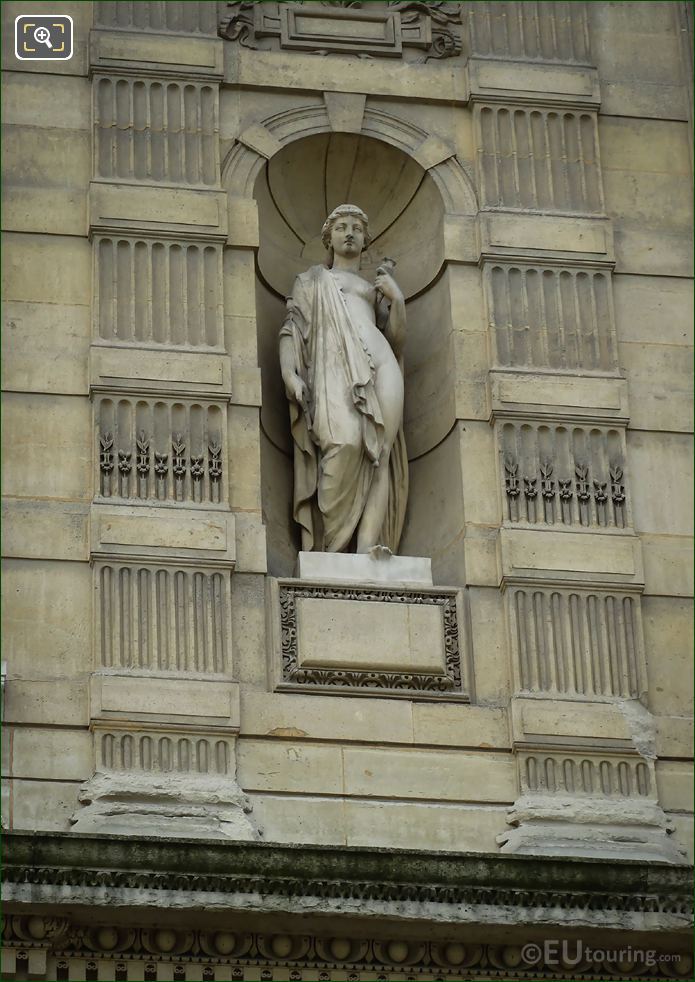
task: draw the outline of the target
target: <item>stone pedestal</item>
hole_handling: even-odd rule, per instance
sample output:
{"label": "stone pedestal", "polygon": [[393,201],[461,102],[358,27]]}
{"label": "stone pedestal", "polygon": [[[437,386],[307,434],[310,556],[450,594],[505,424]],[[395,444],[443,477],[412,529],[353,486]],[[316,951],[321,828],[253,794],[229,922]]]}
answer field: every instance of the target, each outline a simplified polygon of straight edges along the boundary
{"label": "stone pedestal", "polygon": [[432,586],[431,559],[422,557],[396,556],[385,550],[374,550],[366,554],[299,552],[297,564],[297,578],[314,582],[374,584],[381,583],[393,585],[413,585]]}

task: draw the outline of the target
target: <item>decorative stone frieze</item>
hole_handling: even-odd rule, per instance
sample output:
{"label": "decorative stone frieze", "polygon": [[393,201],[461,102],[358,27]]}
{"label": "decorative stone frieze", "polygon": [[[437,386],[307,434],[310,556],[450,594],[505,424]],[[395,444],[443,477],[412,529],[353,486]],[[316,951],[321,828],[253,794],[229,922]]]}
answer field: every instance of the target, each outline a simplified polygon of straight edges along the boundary
{"label": "decorative stone frieze", "polygon": [[484,263],[484,278],[488,311],[496,364],[506,366],[547,368],[571,372],[617,372],[617,344],[615,334],[610,270],[572,266],[536,265],[498,261]]}
{"label": "decorative stone frieze", "polygon": [[511,106],[477,103],[474,111],[477,139],[478,168],[481,201],[484,207],[586,214],[603,214],[604,206],[598,146],[597,113],[554,108]]}
{"label": "decorative stone frieze", "polygon": [[103,668],[200,673],[225,673],[229,670],[231,638],[229,573],[225,570],[181,568],[153,564],[103,563],[95,564],[95,584],[98,601],[96,619],[99,642],[99,663]]}
{"label": "decorative stone frieze", "polygon": [[656,785],[653,761],[637,756],[618,756],[582,751],[560,751],[553,753],[540,750],[520,754],[521,793],[534,792],[562,795],[597,795],[609,798],[617,796],[656,799]]}
{"label": "decorative stone frieze", "polygon": [[515,677],[519,691],[570,696],[583,699],[640,698],[646,689],[646,670],[641,628],[640,595],[607,590],[556,588],[539,584],[536,586],[511,586],[508,591],[510,638]]}
{"label": "decorative stone frieze", "polygon": [[99,468],[96,485],[101,498],[217,505],[225,504],[227,497],[224,469],[226,465],[226,421],[224,404],[128,396],[111,394],[94,396]]}
{"label": "decorative stone frieze", "polygon": [[623,529],[631,524],[627,500],[623,462],[625,458],[624,429],[550,424],[543,420],[526,419],[517,421],[500,420],[498,424],[501,482],[505,496],[505,521],[547,525]]}
{"label": "decorative stone frieze", "polygon": [[419,2],[415,0],[392,0],[365,3],[357,1],[343,3],[324,0],[317,2],[240,2],[227,2],[219,30],[220,36],[246,48],[266,50],[275,48],[313,52],[317,54],[353,54],[360,57],[404,57],[410,48],[415,49],[415,58],[407,59],[419,62],[458,56],[462,52],[461,31],[463,4],[456,2]]}
{"label": "decorative stone frieze", "polygon": [[234,760],[234,744],[232,739],[200,734],[191,734],[188,730],[179,732],[155,730],[148,732],[99,728],[96,741],[97,760],[95,768],[99,771],[122,772],[173,772],[189,774],[225,776],[230,773]]}

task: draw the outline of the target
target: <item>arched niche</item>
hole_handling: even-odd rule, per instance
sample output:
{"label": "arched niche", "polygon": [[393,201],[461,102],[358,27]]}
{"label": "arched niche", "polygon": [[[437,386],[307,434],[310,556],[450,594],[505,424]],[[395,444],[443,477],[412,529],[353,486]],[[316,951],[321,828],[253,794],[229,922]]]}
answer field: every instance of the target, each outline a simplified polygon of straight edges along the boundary
{"label": "arched niche", "polygon": [[[347,201],[361,206],[369,215],[372,240],[362,262],[362,275],[371,280],[384,255],[397,260],[396,275],[407,301],[408,337],[405,353],[406,379],[405,432],[410,457],[421,458],[443,441],[455,422],[455,389],[452,315],[444,247],[444,221],[459,187],[469,195],[462,210],[472,211],[466,178],[446,159],[435,174],[402,148],[370,135],[327,131],[289,141],[263,163],[257,156],[247,174],[245,192],[253,194],[258,206],[260,240],[256,264],[256,310],[259,361],[262,381],[261,454],[263,515],[267,533],[269,572],[274,575],[292,575],[300,540],[292,518],[293,463],[287,404],[278,361],[278,335],[295,275],[327,258],[319,235],[326,216],[336,205]],[[409,553],[428,556],[428,529],[414,530],[407,520]],[[421,482],[414,481],[414,494]]]}

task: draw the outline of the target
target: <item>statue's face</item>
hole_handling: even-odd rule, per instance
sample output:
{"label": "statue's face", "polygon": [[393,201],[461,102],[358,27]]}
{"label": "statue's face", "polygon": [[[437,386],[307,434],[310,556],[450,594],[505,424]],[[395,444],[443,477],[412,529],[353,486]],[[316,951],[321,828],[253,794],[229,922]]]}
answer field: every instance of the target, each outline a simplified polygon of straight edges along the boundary
{"label": "statue's face", "polygon": [[365,234],[362,222],[358,217],[348,215],[338,217],[331,228],[331,245],[335,254],[340,256],[351,257],[360,255],[364,247]]}

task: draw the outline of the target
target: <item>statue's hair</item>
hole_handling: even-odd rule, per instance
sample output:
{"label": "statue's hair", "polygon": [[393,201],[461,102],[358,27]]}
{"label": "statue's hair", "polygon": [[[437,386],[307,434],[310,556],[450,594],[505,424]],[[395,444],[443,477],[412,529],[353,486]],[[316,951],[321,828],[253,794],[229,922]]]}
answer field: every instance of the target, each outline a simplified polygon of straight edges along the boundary
{"label": "statue's hair", "polygon": [[351,216],[359,218],[363,224],[364,232],[364,249],[367,248],[371,240],[369,231],[368,218],[365,212],[356,205],[348,204],[341,204],[334,209],[329,215],[323,225],[321,235],[323,245],[330,250],[330,243],[332,227],[338,218],[345,216]]}

